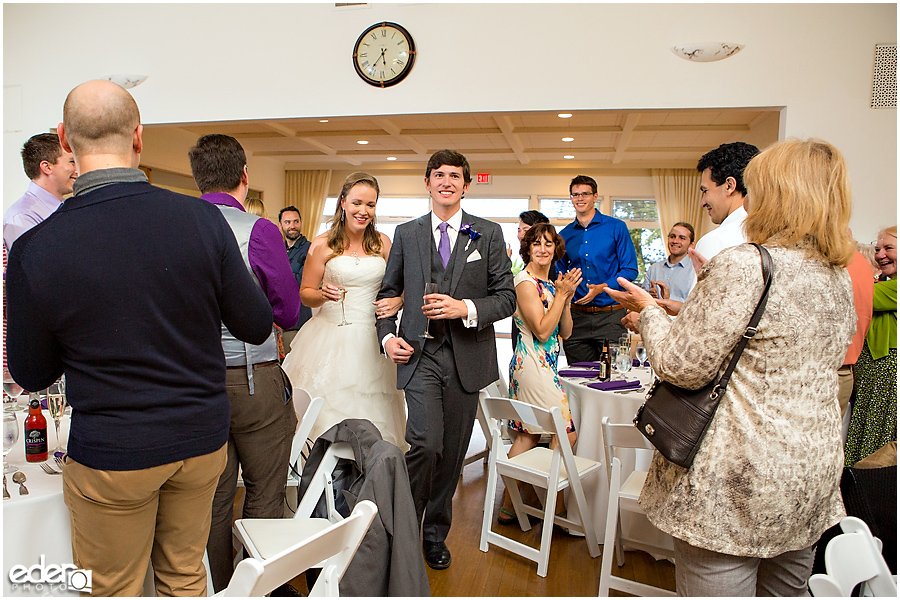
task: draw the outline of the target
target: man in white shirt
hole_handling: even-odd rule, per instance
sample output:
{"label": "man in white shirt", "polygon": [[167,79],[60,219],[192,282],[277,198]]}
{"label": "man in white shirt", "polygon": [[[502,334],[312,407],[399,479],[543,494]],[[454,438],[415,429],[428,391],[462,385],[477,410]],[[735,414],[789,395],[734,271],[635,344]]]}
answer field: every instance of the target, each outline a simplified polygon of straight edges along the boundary
{"label": "man in white shirt", "polygon": [[759,151],[757,147],[743,142],[737,142],[722,145],[704,155],[698,162],[697,169],[701,174],[701,207],[707,210],[712,221],[719,227],[703,236],[696,244],[696,253],[708,260],[726,248],[738,245],[746,241],[742,227],[743,222],[747,215],[744,205],[747,197],[747,191],[743,183],[742,174],[748,163]]}
{"label": "man in white shirt", "polygon": [[72,193],[74,182],[78,175],[73,154],[62,149],[57,133],[44,133],[33,136],[25,143],[21,152],[24,169],[31,182],[25,194],[11,206],[4,216],[3,223],[3,241],[8,251],[18,237],[44,220],[60,206],[63,197]]}

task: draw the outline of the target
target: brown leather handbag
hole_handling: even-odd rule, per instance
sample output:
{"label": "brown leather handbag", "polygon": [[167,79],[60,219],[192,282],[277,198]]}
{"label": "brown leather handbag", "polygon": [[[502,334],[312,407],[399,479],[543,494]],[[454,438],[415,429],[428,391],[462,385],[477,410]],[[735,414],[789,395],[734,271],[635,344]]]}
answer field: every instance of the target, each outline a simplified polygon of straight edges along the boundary
{"label": "brown leather handbag", "polygon": [[679,387],[657,378],[646,395],[646,399],[634,418],[633,423],[667,460],[685,468],[690,467],[724,393],[730,378],[747,343],[757,332],[756,328],[764,311],[771,283],[773,266],[771,256],[765,248],[753,243],[760,253],[764,284],[764,288],[758,304],[726,370],[718,381],[714,380],[702,389],[692,390]]}

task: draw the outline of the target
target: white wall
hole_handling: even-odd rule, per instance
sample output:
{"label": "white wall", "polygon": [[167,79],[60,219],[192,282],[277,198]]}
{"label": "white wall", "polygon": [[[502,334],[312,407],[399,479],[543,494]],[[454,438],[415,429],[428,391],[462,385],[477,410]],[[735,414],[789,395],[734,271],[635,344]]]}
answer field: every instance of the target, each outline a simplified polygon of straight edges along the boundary
{"label": "white wall", "polygon": [[[17,152],[27,137],[57,124],[66,92],[82,81],[113,73],[147,73],[151,78],[134,91],[145,124],[278,117],[564,109],[784,106],[784,134],[821,137],[835,144],[848,158],[857,202],[852,224],[859,239],[870,239],[879,227],[896,221],[897,175],[896,109],[869,109],[875,43],[896,43],[896,4],[552,4],[379,4],[362,9],[340,9],[326,4],[4,5],[4,87],[7,100],[21,92],[21,113],[8,100],[5,104],[4,132],[4,206],[14,201],[26,186]],[[413,33],[420,54],[410,78],[394,88],[380,90],[359,82],[351,64],[351,47],[362,29],[380,20],[398,21]],[[699,64],[677,59],[667,47],[696,40],[746,43],[745,50],[723,62]],[[51,52],[38,52],[35,42],[57,26],[65,32]]]}

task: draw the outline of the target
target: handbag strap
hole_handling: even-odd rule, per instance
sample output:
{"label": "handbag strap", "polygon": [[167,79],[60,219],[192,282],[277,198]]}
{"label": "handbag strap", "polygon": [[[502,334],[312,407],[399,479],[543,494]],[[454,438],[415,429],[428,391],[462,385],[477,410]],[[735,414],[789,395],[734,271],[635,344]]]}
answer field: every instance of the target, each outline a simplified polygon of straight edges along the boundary
{"label": "handbag strap", "polygon": [[719,398],[723,393],[742,353],[748,342],[757,332],[757,326],[765,309],[772,278],[773,263],[769,252],[762,246],[756,243],[751,244],[756,247],[760,254],[764,286],[760,299],[745,331],[738,343],[733,356],[726,370],[710,394],[711,399]]}

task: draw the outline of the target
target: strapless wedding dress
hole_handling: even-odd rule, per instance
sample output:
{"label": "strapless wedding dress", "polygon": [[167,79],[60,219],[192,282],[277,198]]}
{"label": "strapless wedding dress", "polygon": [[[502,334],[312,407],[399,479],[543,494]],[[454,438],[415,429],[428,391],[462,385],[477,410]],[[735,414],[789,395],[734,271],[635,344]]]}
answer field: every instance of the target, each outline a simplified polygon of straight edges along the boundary
{"label": "strapless wedding dress", "polygon": [[[409,448],[405,441],[406,410],[403,392],[396,389],[396,365],[380,352],[380,346],[375,327],[375,309],[373,303],[380,288],[386,265],[381,256],[337,256],[326,263],[323,281],[346,289],[343,311],[340,302],[326,301],[317,314],[304,324],[292,343],[292,350],[284,360],[283,367],[294,386],[305,389],[313,397],[322,396],[326,401],[309,437],[314,440],[334,425],[348,418],[368,418],[378,429],[384,438],[405,451]],[[351,325],[339,326],[344,315]]]}

